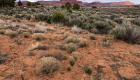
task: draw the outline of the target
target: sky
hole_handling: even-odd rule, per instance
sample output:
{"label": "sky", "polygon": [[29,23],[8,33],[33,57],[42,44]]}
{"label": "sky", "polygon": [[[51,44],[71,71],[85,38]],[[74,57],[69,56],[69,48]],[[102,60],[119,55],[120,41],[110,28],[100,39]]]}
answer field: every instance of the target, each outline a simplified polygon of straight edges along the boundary
{"label": "sky", "polygon": [[[106,2],[104,3],[110,2],[114,2],[127,1],[133,2],[135,4],[140,4],[140,0],[78,0],[80,1],[87,2],[91,3],[89,2]],[[22,1],[28,1],[32,2],[39,1],[60,1],[58,0],[20,0]],[[19,1],[19,0],[15,0],[18,1]]]}

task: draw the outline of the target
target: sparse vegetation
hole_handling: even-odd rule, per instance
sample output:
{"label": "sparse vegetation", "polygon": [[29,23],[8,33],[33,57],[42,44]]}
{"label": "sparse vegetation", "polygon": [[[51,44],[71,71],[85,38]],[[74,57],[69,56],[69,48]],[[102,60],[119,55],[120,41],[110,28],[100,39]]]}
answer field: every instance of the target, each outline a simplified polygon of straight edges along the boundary
{"label": "sparse vegetation", "polygon": [[140,38],[140,34],[139,36],[140,32],[140,31],[139,27],[130,25],[122,24],[124,25],[118,26],[116,28],[112,30],[111,35],[115,36],[113,37],[117,39],[123,40],[129,43],[137,43]]}
{"label": "sparse vegetation", "polygon": [[43,59],[42,57],[40,61],[36,63],[36,73],[38,74],[43,73],[47,73],[51,74],[52,72],[57,71],[61,69],[61,65],[60,60],[59,62],[56,58],[52,57],[43,57]]}
{"label": "sparse vegetation", "polygon": [[45,39],[45,37],[43,33],[34,33],[32,36],[32,38],[36,40],[37,41],[39,41]]}
{"label": "sparse vegetation", "polygon": [[86,73],[91,74],[92,72],[92,70],[91,69],[87,67],[85,71]]}

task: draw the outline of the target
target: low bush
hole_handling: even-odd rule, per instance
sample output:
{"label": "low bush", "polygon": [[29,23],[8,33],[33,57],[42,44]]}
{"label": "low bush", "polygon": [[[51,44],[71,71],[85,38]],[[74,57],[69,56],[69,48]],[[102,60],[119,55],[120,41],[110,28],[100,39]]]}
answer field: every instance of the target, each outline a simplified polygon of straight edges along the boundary
{"label": "low bush", "polygon": [[139,27],[130,25],[122,24],[124,25],[118,26],[114,29],[111,31],[111,35],[115,36],[114,37],[114,38],[119,39],[125,41],[129,43],[137,43],[140,38],[140,31]]}
{"label": "low bush", "polygon": [[96,29],[98,30],[98,33],[104,34],[111,30],[113,28],[110,26],[105,22],[101,22],[99,21],[100,22],[95,22]]}
{"label": "low bush", "polygon": [[47,32],[47,28],[40,25],[36,25],[36,29],[35,27],[34,33],[43,33]]}
{"label": "low bush", "polygon": [[61,12],[55,11],[53,14],[52,19],[52,23],[57,24],[64,24],[66,19],[65,16],[65,14]]}
{"label": "low bush", "polygon": [[29,16],[28,14],[26,17],[26,20],[30,20],[31,18],[30,14]]}
{"label": "low bush", "polygon": [[18,13],[17,15],[16,13],[15,18],[20,18],[21,17]]}
{"label": "low bush", "polygon": [[6,30],[5,33],[5,35],[7,35],[11,37],[12,38],[16,37],[18,35],[16,31],[8,30]]}
{"label": "low bush", "polygon": [[34,33],[32,36],[32,38],[37,40],[38,41],[43,40],[41,39],[45,39],[45,38],[44,34],[40,33]]}
{"label": "low bush", "polygon": [[38,74],[42,73],[46,73],[47,75],[47,73],[51,74],[52,72],[57,71],[61,69],[61,65],[60,60],[59,62],[56,58],[52,57],[43,57],[43,59],[42,57],[40,61],[36,63],[36,73]]}
{"label": "low bush", "polygon": [[70,71],[71,69],[71,67],[69,67],[68,66],[67,71]]}
{"label": "low bush", "polygon": [[70,65],[73,66],[74,66],[75,62],[73,61],[69,61]]}
{"label": "low bush", "polygon": [[90,39],[95,40],[96,40],[96,39],[94,34],[89,34],[90,38]]}
{"label": "low bush", "polygon": [[136,20],[131,20],[131,23],[136,25],[139,26],[140,26],[140,19],[134,19]]}
{"label": "low bush", "polygon": [[85,72],[89,74],[93,73],[91,72],[93,71],[89,68],[86,68]]}
{"label": "low bush", "polygon": [[27,38],[31,35],[30,34],[29,32],[23,32],[22,36],[23,35],[26,39]]}
{"label": "low bush", "polygon": [[122,24],[123,23],[123,19],[119,18],[115,18],[114,21],[115,22],[119,23],[117,24]]}

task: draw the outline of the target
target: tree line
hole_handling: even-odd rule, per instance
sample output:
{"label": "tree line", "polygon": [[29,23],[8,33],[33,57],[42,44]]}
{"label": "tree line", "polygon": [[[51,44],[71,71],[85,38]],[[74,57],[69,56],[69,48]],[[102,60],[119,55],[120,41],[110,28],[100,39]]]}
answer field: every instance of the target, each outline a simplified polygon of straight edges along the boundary
{"label": "tree line", "polygon": [[15,5],[15,1],[17,0],[0,0],[0,7],[8,7],[6,6],[14,7]]}

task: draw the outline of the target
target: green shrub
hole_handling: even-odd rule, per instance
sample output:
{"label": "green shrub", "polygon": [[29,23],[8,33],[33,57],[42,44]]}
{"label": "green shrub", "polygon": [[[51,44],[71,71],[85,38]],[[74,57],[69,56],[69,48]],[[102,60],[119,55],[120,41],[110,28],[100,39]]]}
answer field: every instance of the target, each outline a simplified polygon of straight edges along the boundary
{"label": "green shrub", "polygon": [[122,24],[123,23],[123,19],[120,18],[116,18],[113,20],[119,24]]}
{"label": "green shrub", "polygon": [[74,4],[73,6],[73,10],[79,10],[80,9],[80,5],[78,4]]}
{"label": "green shrub", "polygon": [[35,20],[40,21],[46,21],[48,18],[48,16],[44,14],[37,14],[39,15],[35,15]]}
{"label": "green shrub", "polygon": [[52,22],[56,24],[60,24],[58,23],[63,24],[64,24],[66,19],[65,16],[65,14],[61,12],[55,11],[53,14],[52,18]]}
{"label": "green shrub", "polygon": [[74,66],[75,62],[73,61],[69,61],[70,65],[73,66]]}
{"label": "green shrub", "polygon": [[119,39],[125,41],[129,43],[137,43],[140,38],[140,31],[139,27],[135,26],[128,25],[122,24],[124,25],[118,26],[114,29],[111,31],[111,35],[115,36],[114,37],[114,38]]}
{"label": "green shrub", "polygon": [[31,6],[31,2],[27,2],[26,6],[27,4],[27,6]]}
{"label": "green shrub", "polygon": [[66,7],[63,5],[60,7],[63,9]]}
{"label": "green shrub", "polygon": [[67,71],[70,71],[71,69],[71,67],[69,67],[68,66]]}
{"label": "green shrub", "polygon": [[22,6],[22,2],[19,0],[18,5],[18,6]]}
{"label": "green shrub", "polygon": [[140,19],[134,19],[136,20],[131,20],[131,23],[136,25],[139,26],[140,26]]}
{"label": "green shrub", "polygon": [[108,31],[112,29],[111,25],[110,27],[106,22],[102,22],[98,21],[100,22],[95,22],[95,25],[98,31],[98,33],[104,34],[108,32]]}
{"label": "green shrub", "polygon": [[29,16],[28,14],[26,17],[26,20],[30,20],[31,18],[30,14]]}
{"label": "green shrub", "polygon": [[83,22],[79,19],[73,19],[71,20],[66,22],[66,25],[71,27],[75,25],[82,28],[83,24]]}
{"label": "green shrub", "polygon": [[20,18],[21,17],[18,13],[17,15],[16,13],[15,18]]}
{"label": "green shrub", "polygon": [[97,8],[97,6],[92,6],[92,8]]}
{"label": "green shrub", "polygon": [[89,74],[93,73],[91,72],[93,71],[89,68],[86,68],[85,72]]}
{"label": "green shrub", "polygon": [[71,9],[72,5],[68,2],[64,5],[67,7],[70,7]]}
{"label": "green shrub", "polygon": [[42,5],[38,2],[33,3],[36,5]]}
{"label": "green shrub", "polygon": [[72,13],[72,9],[70,8],[66,10],[70,13]]}
{"label": "green shrub", "polygon": [[58,6],[53,6],[54,9],[58,8],[56,7]]}

